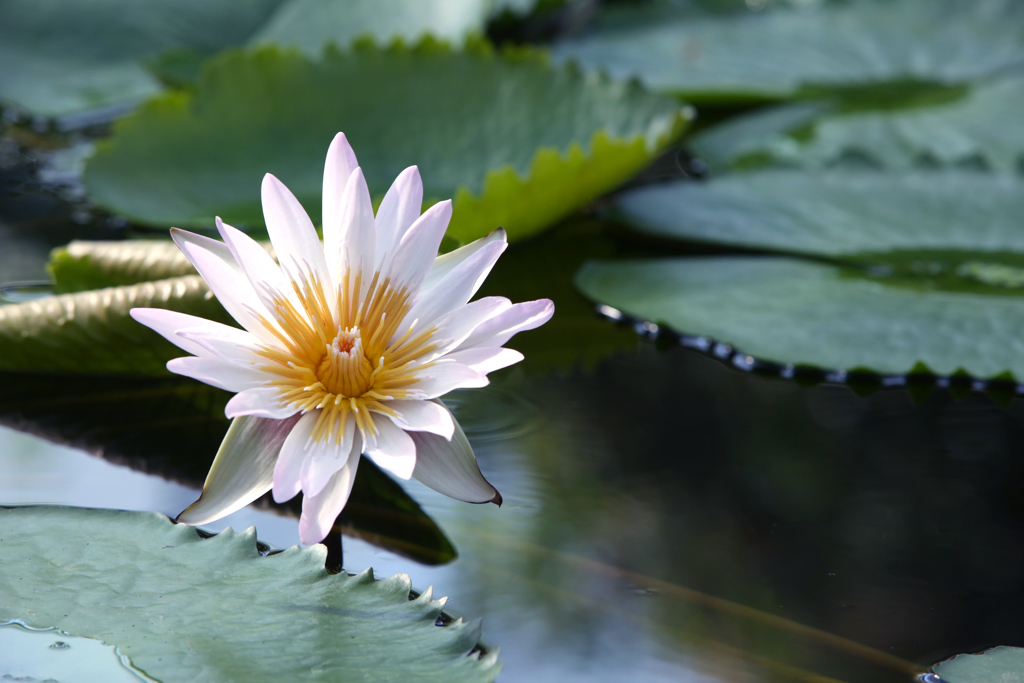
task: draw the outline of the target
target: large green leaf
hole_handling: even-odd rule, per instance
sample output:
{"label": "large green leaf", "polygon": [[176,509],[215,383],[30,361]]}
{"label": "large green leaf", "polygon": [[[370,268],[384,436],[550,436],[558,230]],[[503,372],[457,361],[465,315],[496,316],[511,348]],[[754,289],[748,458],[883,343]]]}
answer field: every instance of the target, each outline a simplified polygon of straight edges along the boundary
{"label": "large green leaf", "polygon": [[169,49],[181,49],[207,56],[230,44],[243,44],[280,4],[281,0],[254,0],[247,2],[228,0],[160,0],[141,3],[130,0],[6,0],[0,4],[0,90],[0,100],[39,115],[57,117],[131,103],[159,91],[158,81],[146,70],[143,61]]}
{"label": "large green leaf", "polygon": [[34,627],[57,627],[72,635],[102,639],[131,660],[134,666],[165,683],[192,681],[366,680],[373,681],[492,681],[499,671],[495,652],[484,656],[471,652],[479,640],[479,624],[455,620],[442,627],[435,625],[444,603],[430,599],[430,591],[411,601],[409,577],[402,575],[376,582],[370,570],[353,577],[325,572],[323,545],[304,550],[297,547],[264,558],[257,552],[255,532],[225,532],[204,541],[191,527],[172,524],[160,514],[48,507],[0,509],[0,619],[15,619]]}
{"label": "large green leaf", "polygon": [[681,333],[711,336],[761,360],[839,370],[861,370],[897,374],[926,370],[945,376],[961,370],[976,377],[991,378],[1008,374],[1024,379],[1024,298],[932,290],[899,281],[888,283],[837,267],[786,258],[712,257],[587,263],[577,275],[576,284],[588,297],[642,319],[666,325]]}
{"label": "large green leaf", "polygon": [[823,166],[852,161],[893,169],[905,169],[919,165],[981,164],[992,169],[1005,172],[1018,170],[1024,158],[1024,131],[1019,124],[1021,105],[1024,100],[1024,77],[1014,76],[996,79],[969,87],[961,97],[899,108],[858,106],[850,109],[843,106],[813,105],[786,105],[740,116],[703,131],[692,139],[692,148],[713,167],[747,166],[771,163],[793,166]]}
{"label": "large green leaf", "polygon": [[933,667],[933,672],[941,678],[941,683],[1024,683],[1024,648],[1004,646],[999,646],[978,654],[960,654]]}
{"label": "large green leaf", "polygon": [[0,73],[0,100],[41,116],[61,117],[97,109],[129,105],[158,92],[161,86],[155,75],[169,81],[192,81],[204,60],[224,47],[282,42],[318,54],[326,43],[345,45],[358,36],[368,35],[384,42],[396,38],[415,40],[426,34],[459,42],[471,33],[482,31],[489,15],[506,7],[528,11],[535,0],[257,0],[188,0],[184,3],[161,0],[140,3],[129,0],[102,0],[85,3],[74,0],[8,0],[0,4],[0,63],[7,65]]}
{"label": "large green leaf", "polygon": [[[15,372],[0,372],[0,423],[97,454],[110,461],[200,489],[229,424],[223,412],[229,393],[187,378],[175,377],[156,378]],[[398,484],[378,469],[370,460],[363,460],[348,503],[336,522],[336,530],[425,564],[443,564],[456,558],[456,549],[438,526]],[[278,505],[267,495],[262,502],[283,513],[298,517],[301,503],[300,498]]]}
{"label": "large green leaf", "polygon": [[890,252],[957,251],[975,255],[988,252],[999,258],[1011,251],[1024,261],[1024,182],[1016,177],[964,171],[893,173],[831,171],[814,175],[797,171],[765,171],[718,177],[706,182],[680,181],[640,188],[622,195],[616,204],[621,215],[639,229],[658,236],[739,247],[834,257],[866,256],[883,259]]}
{"label": "large green leaf", "polygon": [[905,0],[901,2],[867,1],[803,10],[781,10],[696,20],[684,16],[621,29],[611,27],[592,36],[555,46],[558,59],[575,58],[587,66],[604,68],[618,76],[639,76],[650,87],[679,93],[694,101],[777,99],[797,96],[805,86],[843,86],[906,80],[946,83],[965,82],[1018,63],[1024,55],[1024,8],[1012,0],[982,0],[966,3],[949,0]]}
{"label": "large green leaf", "polygon": [[0,306],[0,369],[48,372],[138,374],[158,375],[167,374],[165,362],[183,354],[179,349],[130,317],[129,310],[136,307],[155,307],[180,311],[230,324],[234,324],[198,275],[193,275],[126,286],[51,296],[22,303]]}
{"label": "large green leaf", "polygon": [[168,240],[125,240],[121,241],[73,241],[67,245],[53,250],[48,267],[57,293],[69,293],[138,283],[196,274],[195,270],[174,242]]}
{"label": "large green leaf", "polygon": [[497,53],[475,41],[459,52],[429,40],[410,48],[399,45],[384,49],[362,42],[350,51],[326,50],[319,61],[275,48],[229,53],[209,62],[193,94],[175,93],[157,97],[117,124],[112,138],[98,147],[83,176],[92,200],[137,221],[162,225],[209,226],[218,214],[231,224],[262,225],[259,191],[262,174],[272,172],[287,184],[317,221],[320,213],[323,159],[330,140],[341,129],[356,150],[372,193],[380,197],[403,167],[419,164],[428,202],[453,197],[456,205],[449,235],[462,241],[481,236],[501,224],[516,238],[535,232],[626,180],[681,132],[685,111],[673,100],[648,93],[638,85],[585,77],[572,68],[551,69],[543,55],[528,51]]}

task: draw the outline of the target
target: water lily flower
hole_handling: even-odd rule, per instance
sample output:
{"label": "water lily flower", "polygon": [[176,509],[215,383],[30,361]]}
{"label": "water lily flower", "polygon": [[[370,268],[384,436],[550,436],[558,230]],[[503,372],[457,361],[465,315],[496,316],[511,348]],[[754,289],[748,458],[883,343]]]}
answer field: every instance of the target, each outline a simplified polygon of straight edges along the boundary
{"label": "water lily flower", "polygon": [[204,524],[236,511],[270,490],[278,503],[303,493],[300,538],[307,545],[324,539],[348,499],[362,454],[400,479],[414,478],[442,493],[470,503],[501,502],[500,494],[483,478],[465,434],[439,398],[455,389],[486,386],[488,373],[522,360],[520,352],[502,347],[515,333],[542,325],[554,314],[551,300],[514,303],[500,296],[470,301],[507,245],[502,229],[442,256],[436,254],[452,214],[451,201],[438,202],[421,214],[423,186],[416,166],[401,172],[374,213],[366,181],[346,137],[339,133],[329,147],[323,179],[323,244],[301,204],[280,181],[268,173],[261,184],[264,217],[277,262],[252,238],[217,219],[217,227],[223,242],[173,228],[173,239],[242,329],[163,309],[135,308],[131,315],[192,355],[169,361],[168,370],[235,393],[226,406],[226,415],[233,420],[198,499],[179,516],[181,523]]}

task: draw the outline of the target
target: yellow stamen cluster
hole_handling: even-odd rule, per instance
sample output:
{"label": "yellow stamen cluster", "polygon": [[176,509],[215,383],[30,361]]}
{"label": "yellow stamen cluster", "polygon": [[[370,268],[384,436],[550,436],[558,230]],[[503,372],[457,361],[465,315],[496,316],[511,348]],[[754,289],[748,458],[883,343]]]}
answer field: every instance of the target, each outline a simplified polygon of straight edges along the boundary
{"label": "yellow stamen cluster", "polygon": [[263,347],[258,353],[270,362],[262,368],[280,377],[269,384],[280,388],[282,404],[307,412],[315,409],[320,412],[311,439],[341,444],[350,413],[365,441],[376,433],[372,413],[396,415],[386,402],[416,396],[408,387],[418,382],[417,374],[433,363],[413,364],[437,347],[431,343],[433,328],[414,335],[412,326],[399,336],[398,327],[410,309],[409,293],[406,287],[394,288],[389,278],[382,279],[378,271],[364,287],[362,274],[345,274],[336,294],[337,317],[333,314],[322,281],[306,267],[301,278],[292,282],[294,298],[264,287],[273,321],[259,315],[260,321],[279,341],[282,348]]}

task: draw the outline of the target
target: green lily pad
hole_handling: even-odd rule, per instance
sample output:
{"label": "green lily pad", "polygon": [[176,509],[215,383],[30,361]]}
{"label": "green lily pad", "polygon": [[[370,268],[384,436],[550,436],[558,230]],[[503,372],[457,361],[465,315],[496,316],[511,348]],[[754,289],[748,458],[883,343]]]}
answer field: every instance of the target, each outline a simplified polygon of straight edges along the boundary
{"label": "green lily pad", "polygon": [[933,666],[933,672],[941,678],[943,683],[1024,683],[1024,648],[1004,646],[999,646],[978,654],[962,654]]}
{"label": "green lily pad", "polygon": [[112,287],[198,274],[176,244],[169,240],[125,240],[121,241],[74,241],[67,245],[53,250],[47,267],[54,282],[55,292],[60,294]]}
{"label": "green lily pad", "polygon": [[771,164],[790,166],[819,167],[852,162],[902,170],[918,166],[979,165],[1001,172],[1015,172],[1024,161],[1024,132],[1019,125],[1020,106],[1024,98],[1024,78],[1018,75],[993,80],[972,86],[958,99],[895,109],[858,107],[851,110],[820,104],[785,105],[744,115],[704,130],[692,140],[692,150],[715,168],[744,167]]}
{"label": "green lily pad", "polygon": [[128,315],[131,308],[140,307],[164,308],[188,313],[228,324],[235,324],[198,275],[194,275],[126,286],[44,297],[23,303],[0,306],[0,369],[30,371],[106,374],[167,375],[166,361],[183,354],[178,348],[138,323]]}
{"label": "green lily pad", "polygon": [[755,249],[831,257],[863,257],[882,262],[900,252],[963,252],[966,260],[985,253],[1001,259],[1011,252],[1024,264],[1024,181],[1017,177],[965,171],[890,173],[835,171],[813,174],[790,170],[772,170],[718,177],[706,182],[681,181],[645,187],[623,194],[615,204],[621,216],[640,230],[661,237]]}
{"label": "green lily pad", "polygon": [[815,8],[770,11],[696,20],[682,14],[674,20],[663,16],[645,25],[606,29],[594,35],[556,45],[554,52],[557,59],[574,58],[589,67],[599,67],[618,77],[638,76],[651,88],[674,92],[696,102],[777,99],[797,97],[805,86],[835,87],[907,80],[940,83],[963,83],[1017,64],[1024,55],[1023,7],[1011,0],[984,0],[970,3],[936,0],[909,0],[901,2],[861,2]]}
{"label": "green lily pad", "polygon": [[394,39],[416,40],[425,35],[461,42],[470,34],[483,31],[489,17],[507,7],[521,13],[529,10],[536,0],[254,0],[246,3],[228,0],[173,2],[162,0],[141,4],[127,0],[104,0],[82,4],[73,0],[14,0],[0,4],[0,62],[12,66],[0,72],[0,102],[14,105],[38,116],[61,117],[112,107],[127,107],[162,90],[160,80],[179,85],[193,81],[205,60],[225,47],[272,43],[289,44],[317,55],[327,43],[346,45],[358,36],[371,36],[384,42]]}
{"label": "green lily pad", "polygon": [[479,624],[456,620],[443,627],[435,625],[444,603],[432,600],[429,591],[410,601],[410,579],[403,574],[375,582],[371,569],[353,577],[325,572],[323,545],[304,550],[297,547],[264,558],[257,553],[255,530],[238,533],[229,530],[205,541],[190,527],[174,524],[160,514],[51,507],[0,509],[0,526],[4,531],[0,551],[0,619],[18,620],[32,627],[56,627],[72,635],[101,639],[129,658],[134,666],[162,682],[187,681],[369,680],[378,681],[493,681],[499,670],[496,653],[482,654],[473,651],[479,640]]}
{"label": "green lily pad", "polygon": [[143,61],[171,49],[184,49],[206,57],[229,45],[244,44],[281,4],[281,0],[255,0],[241,3],[228,0],[161,0],[139,3],[128,0],[101,0],[85,3],[69,0],[10,0],[0,5],[0,62],[6,66],[0,71],[0,101],[45,117],[62,117],[87,111],[131,104],[160,90],[159,82],[145,69]]}
{"label": "green lily pad", "polygon": [[320,214],[323,160],[328,144],[338,130],[345,132],[357,153],[372,193],[380,198],[403,167],[419,164],[428,202],[454,197],[454,217],[448,234],[459,242],[474,239],[502,224],[512,239],[534,233],[625,181],[682,132],[686,111],[674,100],[646,92],[639,85],[583,76],[574,68],[551,68],[543,54],[525,50],[497,54],[484,43],[472,41],[460,52],[427,39],[416,46],[379,48],[363,41],[350,51],[328,50],[316,61],[293,51],[265,48],[249,52],[231,51],[209,62],[193,93],[170,93],[153,99],[116,124],[113,137],[98,146],[83,175],[92,200],[135,221],[157,225],[210,226],[217,215],[232,224],[261,227],[260,178],[271,171],[290,187],[317,223]]}
{"label": "green lily pad", "polygon": [[902,281],[888,282],[840,267],[780,257],[708,257],[587,263],[577,275],[576,284],[586,296],[636,317],[664,325],[680,333],[709,336],[764,361],[837,370],[863,370],[885,374],[902,374],[924,370],[947,376],[961,371],[979,378],[1024,378],[1024,298],[936,290]]}

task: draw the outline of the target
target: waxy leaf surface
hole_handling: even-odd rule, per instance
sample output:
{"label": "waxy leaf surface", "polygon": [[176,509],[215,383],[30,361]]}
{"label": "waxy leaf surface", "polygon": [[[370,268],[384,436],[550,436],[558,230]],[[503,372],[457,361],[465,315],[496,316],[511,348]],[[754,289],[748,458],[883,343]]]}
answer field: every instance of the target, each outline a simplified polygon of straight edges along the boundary
{"label": "waxy leaf surface", "polygon": [[644,320],[663,324],[680,333],[710,336],[760,360],[835,370],[864,370],[886,374],[900,374],[923,370],[946,376],[961,370],[980,379],[1011,376],[1024,379],[1024,297],[943,291],[896,282],[889,283],[834,266],[780,257],[710,257],[587,263],[577,275],[576,284],[586,296]]}
{"label": "waxy leaf surface", "polygon": [[238,534],[229,530],[204,541],[191,526],[173,525],[164,515],[150,513],[47,507],[0,509],[0,620],[18,620],[32,627],[57,627],[72,635],[101,639],[132,660],[134,666],[164,683],[296,680],[449,681],[491,682],[498,673],[497,654],[470,653],[479,641],[479,624],[456,620],[443,627],[434,625],[444,603],[432,600],[429,591],[410,601],[410,579],[402,574],[377,582],[369,570],[355,576],[328,574],[324,567],[326,552],[321,544],[305,550],[295,547],[265,558],[258,555],[254,528]]}
{"label": "waxy leaf surface", "polygon": [[240,226],[263,226],[258,187],[265,172],[273,173],[295,193],[317,224],[320,216],[324,149],[338,131],[344,131],[357,153],[372,195],[379,200],[401,170],[416,163],[421,170],[427,203],[453,197],[455,206],[449,236],[467,242],[503,225],[512,239],[534,233],[630,178],[680,133],[685,123],[684,110],[673,100],[644,91],[639,85],[582,76],[575,68],[550,68],[544,55],[527,51],[496,54],[486,44],[473,42],[460,52],[427,40],[414,47],[379,48],[363,42],[350,51],[327,50],[319,60],[274,48],[228,53],[208,64],[193,94],[174,93],[155,98],[117,124],[112,138],[99,146],[83,178],[93,200],[133,220],[156,225],[212,226],[215,215]]}

